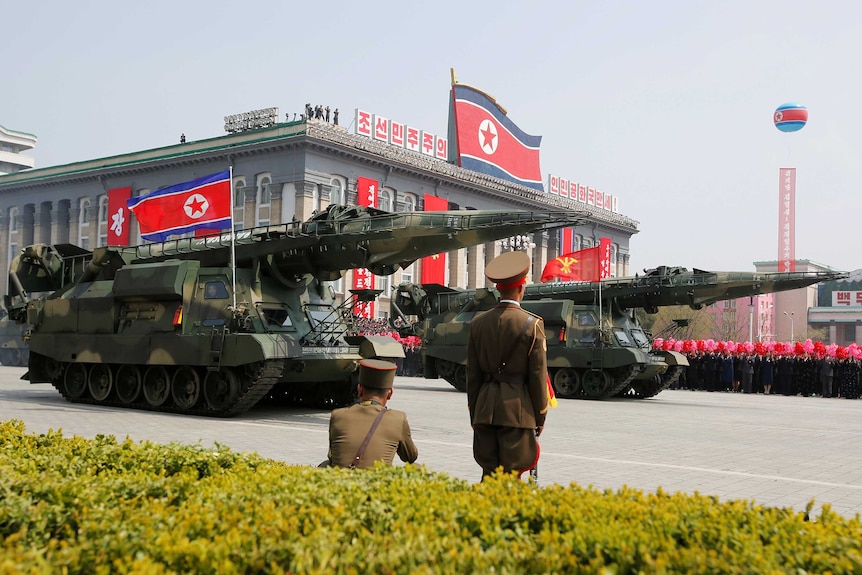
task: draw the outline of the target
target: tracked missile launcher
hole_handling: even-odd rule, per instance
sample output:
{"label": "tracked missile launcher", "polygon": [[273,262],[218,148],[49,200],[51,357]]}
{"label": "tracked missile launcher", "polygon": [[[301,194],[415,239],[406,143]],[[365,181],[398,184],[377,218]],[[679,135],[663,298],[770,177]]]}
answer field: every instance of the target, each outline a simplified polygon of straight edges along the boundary
{"label": "tracked missile launcher", "polygon": [[[574,282],[527,285],[522,308],[543,317],[547,341],[548,368],[556,394],[563,398],[604,399],[616,396],[652,397],[674,382],[689,363],[683,354],[653,349],[650,337],[640,326],[633,311],[637,307],[654,314],[661,306],[688,305],[695,309],[720,301],[754,295],[795,289],[846,276],[836,272],[764,273],[689,271],[685,268],[662,266],[648,271],[642,276],[610,278],[597,282]],[[497,305],[500,295],[491,289],[463,290],[434,285],[401,284],[392,300],[392,317],[404,332],[422,336],[424,372],[427,378],[442,377],[459,390],[466,391],[466,347],[470,321],[477,315]],[[420,319],[409,323],[410,315]]]}
{"label": "tracked missile launcher", "polygon": [[0,364],[7,366],[26,366],[29,360],[29,348],[24,338],[27,326],[11,320],[4,309],[0,309]]}
{"label": "tracked missile launcher", "polygon": [[584,216],[568,212],[455,211],[390,213],[370,208],[333,206],[309,220],[201,238],[187,238],[131,247],[101,247],[92,252],[73,245],[34,245],[24,248],[11,264],[6,304],[11,318],[30,325],[26,335],[30,348],[28,379],[33,383],[51,383],[70,401],[224,417],[245,411],[265,397],[288,397],[308,404],[332,406],[349,403],[354,397],[358,361],[364,357],[403,358],[403,347],[391,337],[356,335],[352,309],[357,302],[374,300],[378,290],[357,290],[339,306],[331,285],[346,269],[365,268],[377,275],[388,275],[422,257],[520,234],[580,224]]}

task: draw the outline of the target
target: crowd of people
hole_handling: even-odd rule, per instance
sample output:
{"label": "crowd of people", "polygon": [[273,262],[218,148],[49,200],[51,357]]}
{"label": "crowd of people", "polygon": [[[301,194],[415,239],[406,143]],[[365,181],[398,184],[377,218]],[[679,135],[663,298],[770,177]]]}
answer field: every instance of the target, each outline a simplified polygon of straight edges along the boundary
{"label": "crowd of people", "polygon": [[672,387],[678,389],[751,393],[829,397],[856,399],[862,395],[860,380],[862,348],[854,343],[848,346],[826,345],[821,342],[744,342],[740,343],[709,340],[665,340],[656,337],[654,348],[682,352],[688,359],[689,365]]}
{"label": "crowd of people", "polygon": [[391,328],[386,318],[367,318],[360,316],[353,316],[353,328],[349,335],[379,335],[391,337],[400,343],[404,350],[405,358],[394,358],[397,369],[397,376],[423,376],[423,369],[421,355],[421,339],[417,336],[409,336],[403,337]]}

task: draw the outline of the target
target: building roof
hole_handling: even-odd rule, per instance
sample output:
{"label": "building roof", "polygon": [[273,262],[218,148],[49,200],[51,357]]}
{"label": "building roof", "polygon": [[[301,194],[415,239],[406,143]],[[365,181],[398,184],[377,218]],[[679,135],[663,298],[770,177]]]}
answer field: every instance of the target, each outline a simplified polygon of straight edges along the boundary
{"label": "building roof", "polygon": [[336,146],[347,152],[384,159],[388,165],[411,171],[419,171],[446,179],[449,183],[480,186],[516,200],[544,204],[550,207],[588,212],[598,220],[637,233],[638,222],[626,216],[577,202],[571,199],[547,194],[526,186],[462,168],[444,161],[348,132],[346,128],[318,120],[304,120],[296,122],[282,123],[269,127],[130,153],[4,175],[0,175],[0,193],[6,187],[35,187],[62,180],[94,177],[100,173],[157,169],[164,161],[191,159],[196,156],[210,156],[227,152],[238,154],[251,153],[263,144],[284,145],[302,140]]}

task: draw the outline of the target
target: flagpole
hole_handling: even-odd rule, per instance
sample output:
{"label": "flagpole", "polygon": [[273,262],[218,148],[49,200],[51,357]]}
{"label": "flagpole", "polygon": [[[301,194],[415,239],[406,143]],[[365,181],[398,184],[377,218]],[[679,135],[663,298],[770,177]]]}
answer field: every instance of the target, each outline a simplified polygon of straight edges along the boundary
{"label": "flagpole", "polygon": [[233,304],[234,313],[236,313],[237,306],[236,287],[236,262],[235,241],[234,218],[234,204],[235,206],[234,190],[232,174],[232,164],[229,168],[230,202],[230,228],[231,250],[231,266],[232,282]]}

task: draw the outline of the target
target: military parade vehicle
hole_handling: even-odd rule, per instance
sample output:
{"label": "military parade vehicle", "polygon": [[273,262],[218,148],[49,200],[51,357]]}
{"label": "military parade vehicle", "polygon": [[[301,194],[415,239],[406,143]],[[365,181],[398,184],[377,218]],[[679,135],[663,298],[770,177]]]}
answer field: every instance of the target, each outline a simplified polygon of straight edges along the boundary
{"label": "military parade vehicle", "polygon": [[[604,399],[616,396],[652,397],[673,383],[688,364],[686,357],[678,352],[653,349],[651,337],[641,327],[634,313],[634,308],[642,308],[649,313],[656,313],[661,306],[686,305],[699,309],[714,302],[752,295],[795,289],[845,276],[836,272],[765,273],[690,271],[682,267],[661,266],[634,277],[609,278],[596,282],[575,282],[535,284],[526,287],[521,307],[544,318],[549,373],[556,395],[567,398]],[[390,319],[404,335],[413,334],[422,337],[424,374],[426,378],[442,377],[458,390],[466,391],[466,354],[469,325],[473,317],[497,305],[500,296],[496,290],[487,288],[469,290],[433,285],[420,286],[406,283],[398,286],[392,299]]]}
{"label": "military parade vehicle", "polygon": [[27,326],[10,320],[5,309],[0,308],[0,364],[7,366],[26,366],[29,359],[29,349],[25,341],[24,337]]}
{"label": "military parade vehicle", "polygon": [[363,268],[377,275],[388,275],[422,257],[511,236],[576,225],[586,216],[575,212],[454,211],[393,213],[353,206],[333,206],[308,220],[200,238],[183,238],[131,247],[101,247],[91,251],[69,244],[37,244],[23,248],[11,263],[6,303],[11,319],[28,324],[29,370],[23,377],[33,383],[52,383],[68,401],[226,417],[243,412],[265,397],[287,397],[313,405],[339,406],[353,400],[359,359],[403,357],[403,348],[393,337],[356,335],[352,310],[356,303],[372,301],[380,291],[372,289],[356,290],[339,306],[331,282],[342,277],[343,270]]}

